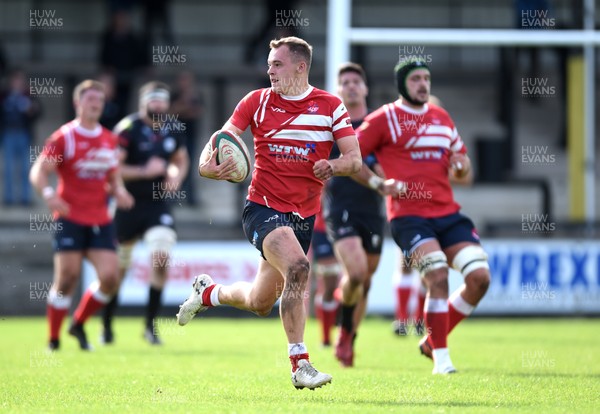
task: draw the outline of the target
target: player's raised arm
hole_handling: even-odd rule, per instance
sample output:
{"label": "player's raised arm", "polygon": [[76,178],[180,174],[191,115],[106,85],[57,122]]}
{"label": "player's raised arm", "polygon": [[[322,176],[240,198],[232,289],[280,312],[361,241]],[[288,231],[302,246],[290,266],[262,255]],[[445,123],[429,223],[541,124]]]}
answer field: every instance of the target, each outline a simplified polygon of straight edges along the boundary
{"label": "player's raised arm", "polygon": [[316,177],[322,180],[326,180],[333,176],[347,176],[359,171],[362,160],[360,154],[360,150],[355,135],[352,135],[341,138],[336,141],[341,153],[340,157],[336,159],[330,160],[321,159],[316,162],[313,168],[314,173]]}
{"label": "player's raised arm", "polygon": [[361,169],[356,173],[350,176],[356,181],[363,185],[368,187],[380,193],[385,196],[389,195],[395,197],[406,191],[406,185],[404,182],[393,179],[385,179],[376,174],[364,163],[362,163]]}

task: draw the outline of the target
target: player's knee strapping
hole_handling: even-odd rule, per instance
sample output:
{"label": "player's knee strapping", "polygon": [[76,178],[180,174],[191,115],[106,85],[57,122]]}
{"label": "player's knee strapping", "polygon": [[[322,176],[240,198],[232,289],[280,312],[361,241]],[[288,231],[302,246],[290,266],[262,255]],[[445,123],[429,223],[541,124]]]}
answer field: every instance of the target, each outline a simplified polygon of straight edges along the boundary
{"label": "player's knee strapping", "polygon": [[162,254],[169,255],[177,240],[177,236],[175,232],[172,228],[165,226],[154,226],[147,230],[144,236],[144,240],[153,257],[156,254]]}
{"label": "player's knee strapping", "polygon": [[341,270],[341,266],[337,263],[333,263],[331,264],[316,264],[315,267],[315,272],[319,275],[323,277],[336,277],[340,274]]}
{"label": "player's knee strapping", "polygon": [[454,269],[460,272],[465,277],[474,270],[482,268],[489,269],[489,265],[487,261],[488,256],[481,246],[471,245],[466,247],[465,247],[458,252],[455,257],[452,264]]}
{"label": "player's knee strapping", "polygon": [[426,274],[431,271],[444,268],[448,268],[447,258],[445,254],[441,251],[433,251],[422,256],[418,264],[419,270],[422,276]]}

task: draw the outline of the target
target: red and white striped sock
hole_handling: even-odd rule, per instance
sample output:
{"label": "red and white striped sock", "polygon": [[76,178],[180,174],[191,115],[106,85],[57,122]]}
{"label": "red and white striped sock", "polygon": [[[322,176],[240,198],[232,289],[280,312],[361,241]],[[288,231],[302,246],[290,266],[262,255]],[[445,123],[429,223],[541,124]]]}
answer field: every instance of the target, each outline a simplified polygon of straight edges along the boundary
{"label": "red and white striped sock", "polygon": [[412,275],[402,275],[400,278],[399,283],[396,289],[397,300],[396,309],[396,319],[402,322],[407,323],[408,317],[408,308],[413,284]]}
{"label": "red and white striped sock", "polygon": [[296,371],[298,367],[298,361],[303,360],[301,359],[309,360],[309,355],[305,345],[302,341],[301,343],[288,343],[288,353],[290,361],[292,365],[292,372]]}
{"label": "red and white striped sock", "polygon": [[62,323],[70,308],[72,300],[72,296],[64,296],[54,290],[50,290],[48,293],[47,306],[47,317],[49,328],[49,340],[58,340],[60,336],[60,330]]}
{"label": "red and white striped sock", "polygon": [[339,305],[337,301],[334,300],[330,302],[323,302],[321,305],[322,322],[323,332],[323,339],[325,343],[330,343],[330,333],[336,322]]}
{"label": "red and white striped sock", "polygon": [[433,349],[442,348],[447,348],[448,320],[448,303],[446,298],[433,298],[427,297],[425,301],[424,312],[425,321],[429,331],[429,342]]}
{"label": "red and white striped sock", "polygon": [[418,297],[417,308],[416,306],[414,317],[417,323],[423,323],[424,317],[424,307],[426,296],[426,290],[427,289],[422,286],[420,286],[418,290]]}
{"label": "red and white striped sock", "polygon": [[82,324],[98,310],[107,304],[111,300],[111,296],[107,295],[100,291],[98,282],[91,285],[85,292],[73,316],[75,323]]}
{"label": "red and white striped sock", "polygon": [[448,333],[450,333],[456,325],[471,314],[475,307],[467,302],[462,298],[461,293],[462,289],[458,289],[460,290],[455,291],[448,300],[448,312],[449,318],[448,329]]}
{"label": "red and white striped sock", "polygon": [[222,286],[221,284],[214,284],[209,286],[203,291],[202,296],[202,305],[212,307],[219,306],[220,302],[218,298],[219,292]]}

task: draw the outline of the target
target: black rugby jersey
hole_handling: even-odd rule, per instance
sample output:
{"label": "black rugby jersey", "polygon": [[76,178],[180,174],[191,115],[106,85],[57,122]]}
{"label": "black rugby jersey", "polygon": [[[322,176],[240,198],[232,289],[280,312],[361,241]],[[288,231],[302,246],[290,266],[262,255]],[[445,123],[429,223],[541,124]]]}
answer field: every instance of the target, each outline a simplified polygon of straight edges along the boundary
{"label": "black rugby jersey", "polygon": [[[323,207],[323,214],[326,219],[330,213],[339,213],[345,210],[351,212],[384,215],[383,197],[377,192],[357,182],[352,178],[344,176],[334,176],[327,181],[325,188]],[[330,159],[340,158],[340,151],[335,142],[330,155]],[[363,120],[351,121],[354,129],[358,128]],[[370,166],[370,162],[365,158],[370,158],[371,162],[376,161],[372,155],[368,157],[364,157],[363,162]]]}
{"label": "black rugby jersey", "polygon": [[[168,114],[160,114],[160,119],[150,125],[146,124],[137,112],[126,117],[118,123],[114,130],[119,139],[119,145],[128,153],[124,163],[133,166],[144,166],[151,157],[155,156],[163,159],[168,163],[175,152],[181,147],[185,145],[185,125],[175,121],[170,121]],[[165,176],[152,179],[126,180],[124,185],[137,201],[147,201],[155,199],[156,190],[165,190],[163,183]]]}

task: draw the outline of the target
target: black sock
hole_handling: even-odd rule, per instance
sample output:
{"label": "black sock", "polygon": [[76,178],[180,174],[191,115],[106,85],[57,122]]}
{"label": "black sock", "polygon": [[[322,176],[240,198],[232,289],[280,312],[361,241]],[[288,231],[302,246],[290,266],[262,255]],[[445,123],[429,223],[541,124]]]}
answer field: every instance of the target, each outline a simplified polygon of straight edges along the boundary
{"label": "black sock", "polygon": [[111,301],[107,303],[103,309],[102,318],[103,322],[103,326],[108,329],[110,329],[112,320],[118,303],[118,294],[115,294],[111,300]]}
{"label": "black sock", "polygon": [[149,292],[149,298],[147,307],[146,318],[146,327],[152,329],[153,327],[153,322],[157,315],[160,307],[161,303],[162,288],[158,289],[150,285]]}
{"label": "black sock", "polygon": [[347,306],[342,304],[341,309],[341,325],[343,329],[350,333],[353,331],[353,316],[356,305]]}

